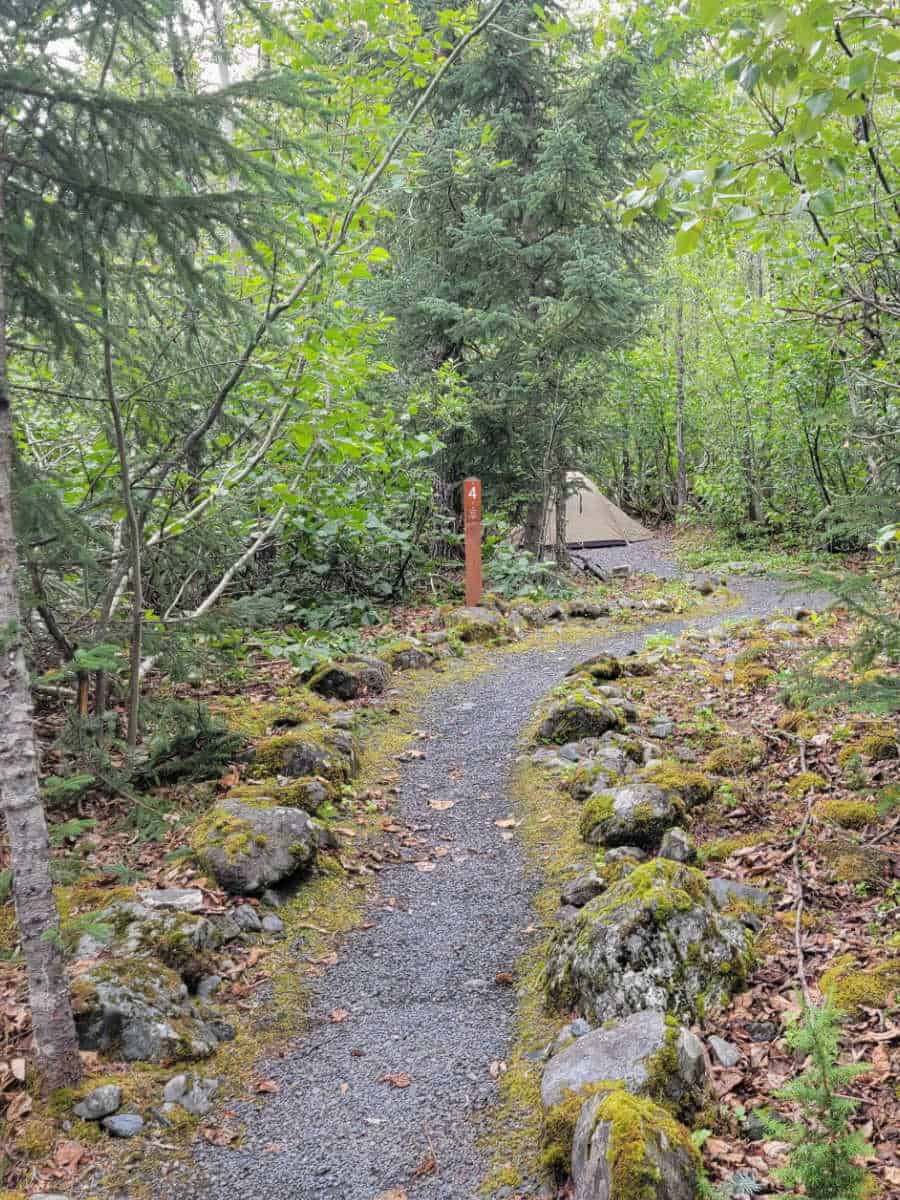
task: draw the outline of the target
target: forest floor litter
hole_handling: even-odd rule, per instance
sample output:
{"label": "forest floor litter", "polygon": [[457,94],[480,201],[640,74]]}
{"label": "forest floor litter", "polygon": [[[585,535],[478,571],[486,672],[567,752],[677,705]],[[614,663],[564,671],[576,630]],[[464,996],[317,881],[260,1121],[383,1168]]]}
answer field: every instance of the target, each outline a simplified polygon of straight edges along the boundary
{"label": "forest floor litter", "polygon": [[[439,1200],[476,1200],[489,1165],[478,1140],[479,1116],[491,1108],[510,1048],[516,999],[513,982],[517,960],[536,934],[530,904],[540,882],[519,849],[509,783],[520,734],[537,700],[574,664],[601,650],[622,654],[639,647],[647,635],[720,624],[718,618],[669,620],[624,636],[602,635],[550,650],[526,650],[499,659],[494,668],[475,679],[442,689],[424,704],[418,719],[423,735],[417,751],[402,763],[395,819],[418,836],[404,863],[383,872],[363,929],[350,933],[314,989],[312,1028],[298,1044],[259,1069],[274,1084],[269,1095],[230,1105],[227,1116],[242,1135],[224,1146],[201,1140],[187,1175],[179,1168],[152,1189],[157,1200],[181,1200],[237,1194],[271,1200]],[[784,596],[784,584],[773,580],[739,580],[742,603],[728,619],[767,615],[780,607],[815,602],[822,597]],[[506,1189],[505,1194],[543,1195],[547,1186],[534,1178],[524,1190]],[[672,568],[641,547],[641,559],[669,574]],[[594,552],[593,557],[623,559],[622,551]]]}

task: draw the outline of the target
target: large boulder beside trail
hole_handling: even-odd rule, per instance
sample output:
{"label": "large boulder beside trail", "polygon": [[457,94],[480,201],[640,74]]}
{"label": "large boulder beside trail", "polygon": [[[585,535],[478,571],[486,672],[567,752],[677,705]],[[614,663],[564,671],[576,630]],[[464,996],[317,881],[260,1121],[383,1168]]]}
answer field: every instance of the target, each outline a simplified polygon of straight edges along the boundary
{"label": "large boulder beside trail", "polygon": [[549,1060],[544,1070],[541,1085],[542,1104],[548,1109],[564,1100],[568,1092],[580,1094],[601,1084],[623,1087],[629,1092],[684,1106],[693,1098],[699,1102],[706,1078],[706,1067],[702,1044],[694,1034],[659,1011],[645,1009],[619,1022],[611,1022],[576,1039]]}
{"label": "large boulder beside trail", "polygon": [[659,1009],[690,1023],[720,1005],[744,978],[751,961],[751,936],[740,923],[720,911],[703,873],[684,864],[658,858],[639,865],[578,911],[570,922],[553,934],[544,971],[548,1000],[560,1010],[576,1010],[593,1022],[626,1017],[644,1009]]}
{"label": "large boulder beside trail", "polygon": [[622,729],[625,725],[625,716],[603,697],[599,697],[586,690],[578,690],[553,704],[539,726],[538,737],[540,741],[559,744],[577,741],[583,738],[599,737],[610,730]]}
{"label": "large boulder beside trail", "polygon": [[201,1059],[210,1056],[221,1041],[233,1037],[233,1030],[203,1005],[189,996],[187,987],[176,972],[145,957],[119,959],[100,964],[75,977],[71,989],[77,1034],[82,1049],[97,1051],[117,1060],[155,1062]]}
{"label": "large boulder beside trail", "polygon": [[635,783],[597,794],[587,801],[581,817],[580,830],[585,840],[592,844],[605,846],[634,845],[649,849],[655,847],[668,829],[678,824],[684,814],[684,806],[678,796],[653,784]]}
{"label": "large boulder beside trail", "polygon": [[696,1200],[699,1194],[700,1158],[692,1143],[690,1132],[654,1101],[633,1096],[621,1088],[591,1097],[583,1106],[575,1126],[572,1157],[572,1176],[574,1184],[574,1200],[626,1200],[633,1197],[643,1200]]}
{"label": "large boulder beside trail", "polygon": [[239,800],[226,798],[218,803],[197,825],[191,844],[202,868],[211,874],[226,891],[240,895],[259,893],[311,866],[323,837],[323,829],[303,809],[252,804]]}

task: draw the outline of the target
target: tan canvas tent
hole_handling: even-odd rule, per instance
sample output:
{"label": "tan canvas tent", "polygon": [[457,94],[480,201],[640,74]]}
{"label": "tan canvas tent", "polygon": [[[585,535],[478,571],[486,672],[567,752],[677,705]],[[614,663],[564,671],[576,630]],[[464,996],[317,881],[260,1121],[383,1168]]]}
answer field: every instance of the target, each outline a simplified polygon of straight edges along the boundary
{"label": "tan canvas tent", "polygon": [[[630,517],[602,494],[592,480],[578,473],[572,473],[566,478],[573,489],[566,502],[566,541],[570,548],[585,548],[618,545],[650,539],[654,535],[637,521]],[[548,508],[544,539],[546,544],[553,544],[555,527],[555,506],[552,502]]]}

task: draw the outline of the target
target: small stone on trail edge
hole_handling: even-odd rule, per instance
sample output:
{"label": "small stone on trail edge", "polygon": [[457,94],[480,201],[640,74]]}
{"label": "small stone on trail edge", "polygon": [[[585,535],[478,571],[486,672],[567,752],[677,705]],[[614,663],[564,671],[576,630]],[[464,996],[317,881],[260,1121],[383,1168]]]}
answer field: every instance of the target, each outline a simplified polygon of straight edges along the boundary
{"label": "small stone on trail edge", "polygon": [[206,1000],[216,992],[222,983],[222,976],[214,974],[202,978],[197,985],[196,992],[198,998],[202,1000]]}
{"label": "small stone on trail edge", "polygon": [[144,1126],[144,1121],[142,1117],[136,1114],[124,1114],[120,1113],[103,1119],[101,1123],[103,1128],[113,1137],[124,1138],[134,1137],[141,1132]]}
{"label": "small stone on trail edge", "polygon": [[696,849],[692,840],[687,832],[679,827],[673,827],[664,833],[659,852],[659,857],[683,863],[692,863],[697,857]]}
{"label": "small stone on trail edge", "polygon": [[[662,1011],[640,1011],[608,1028],[599,1028],[578,1038],[552,1057],[545,1068],[541,1084],[542,1104],[548,1109],[561,1102],[569,1091],[577,1094],[594,1085],[605,1081],[622,1087],[636,1096],[662,1087],[664,1098],[677,1102],[695,1093],[699,1096],[706,1077],[705,1060],[701,1041],[685,1027],[669,1027]],[[665,1055],[665,1071],[662,1079],[653,1069],[653,1058],[659,1055]]]}
{"label": "small stone on trail edge", "polygon": [[181,912],[194,913],[202,911],[204,904],[204,899],[202,891],[196,888],[170,888],[140,892],[137,899],[150,908],[162,908]]}
{"label": "small stone on trail edge", "polygon": [[262,928],[262,923],[255,909],[251,905],[244,904],[233,909],[231,915],[240,928],[247,932],[259,932]]}
{"label": "small stone on trail edge", "polygon": [[768,906],[771,904],[771,897],[768,892],[763,889],[736,881],[719,877],[709,879],[710,890],[718,905],[723,908],[735,901]]}
{"label": "small stone on trail edge", "polygon": [[594,870],[583,874],[564,885],[560,893],[560,900],[563,905],[578,908],[582,907],[606,888],[607,884]]}
{"label": "small stone on trail edge", "polygon": [[720,1065],[726,1068],[733,1068],[741,1061],[741,1052],[734,1044],[714,1035],[708,1038],[708,1044]]}
{"label": "small stone on trail edge", "polygon": [[212,1106],[212,1098],[218,1089],[220,1081],[217,1077],[202,1078],[192,1074],[181,1074],[170,1079],[164,1088],[164,1100],[167,1105],[178,1105],[191,1115],[200,1116],[206,1115]]}
{"label": "small stone on trail edge", "polygon": [[273,914],[268,914],[262,918],[262,928],[264,932],[272,934],[278,934],[284,932],[284,924],[280,917]]}
{"label": "small stone on trail edge", "polygon": [[85,1120],[97,1120],[113,1114],[120,1108],[122,1100],[122,1090],[117,1084],[107,1084],[96,1087],[87,1094],[82,1101],[74,1106],[73,1110],[76,1116]]}

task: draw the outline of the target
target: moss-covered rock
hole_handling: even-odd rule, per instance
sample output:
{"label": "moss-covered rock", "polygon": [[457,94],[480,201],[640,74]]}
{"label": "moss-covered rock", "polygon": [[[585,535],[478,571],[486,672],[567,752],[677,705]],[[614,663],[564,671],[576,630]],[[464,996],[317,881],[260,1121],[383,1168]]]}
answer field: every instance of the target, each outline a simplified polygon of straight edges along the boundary
{"label": "moss-covered rock", "polygon": [[591,844],[609,846],[633,845],[646,849],[656,847],[666,830],[679,823],[684,814],[684,804],[674,792],[668,792],[652,784],[640,783],[625,786],[593,797],[585,803],[579,823],[579,831],[582,837]]}
{"label": "moss-covered rock", "polygon": [[635,1096],[621,1088],[601,1093],[584,1102],[573,1136],[572,1171],[576,1196],[599,1200],[697,1200],[702,1163],[688,1131],[664,1108],[649,1099]]}
{"label": "moss-covered rock", "polygon": [[307,678],[307,685],[313,691],[326,698],[350,701],[367,692],[381,694],[389,684],[391,672],[387,664],[379,659],[353,655],[349,660],[325,662],[314,669]]}
{"label": "moss-covered rock", "polygon": [[346,731],[328,728],[320,725],[308,725],[296,731],[269,738],[258,743],[255,748],[252,767],[254,775],[260,778],[283,776],[299,778],[320,777],[339,787],[355,776],[359,770],[359,753],[354,739]]}
{"label": "moss-covered rock", "polygon": [[448,624],[461,642],[471,644],[484,644],[502,640],[508,635],[509,629],[507,620],[495,609],[482,606],[475,606],[456,609],[449,615]]}
{"label": "moss-covered rock", "polygon": [[381,651],[382,656],[392,669],[400,671],[425,669],[431,666],[436,660],[437,656],[434,651],[415,639],[402,639],[391,644]]}
{"label": "moss-covered rock", "polygon": [[306,776],[292,779],[281,785],[275,780],[269,780],[263,783],[237,785],[229,791],[227,799],[246,800],[257,805],[300,808],[313,815],[326,805],[332,803],[338,798],[340,790],[336,783],[321,776]]}
{"label": "moss-covered rock", "polygon": [[223,1038],[233,1037],[233,1031],[200,1003],[190,999],[186,986],[175,971],[147,958],[111,960],[75,977],[71,986],[73,1008],[80,1047],[126,1061],[166,1062],[209,1057]]}
{"label": "moss-covered rock", "polygon": [[625,729],[626,719],[623,713],[609,704],[605,698],[599,697],[586,690],[579,690],[554,704],[539,725],[537,738],[542,742],[560,745],[589,737],[599,737],[610,730]]}
{"label": "moss-covered rock", "polygon": [[248,801],[225,798],[198,823],[192,838],[191,846],[202,868],[211,874],[225,890],[235,894],[255,894],[309,867],[314,860],[321,840],[321,828],[301,809],[252,804]]}
{"label": "moss-covered rock", "polygon": [[852,845],[845,841],[819,843],[817,850],[824,862],[831,877],[838,881],[853,884],[864,884],[876,887],[883,887],[888,879],[890,863],[887,855],[876,847],[864,847]]}
{"label": "moss-covered rock", "polygon": [[733,676],[734,686],[746,691],[756,691],[768,685],[775,677],[775,671],[758,663],[751,663],[734,668]]}
{"label": "moss-covered rock", "polygon": [[878,807],[873,803],[868,801],[835,798],[818,803],[815,809],[815,815],[831,824],[850,829],[861,829],[868,825],[876,822],[878,818]]}
{"label": "moss-covered rock", "polygon": [[619,678],[622,673],[622,663],[616,656],[607,654],[599,654],[588,659],[572,668],[567,672],[567,676],[584,676],[598,682],[608,682]]}
{"label": "moss-covered rock", "polygon": [[758,663],[765,660],[772,648],[771,643],[763,639],[751,639],[737,655],[734,660],[736,666],[744,666],[753,663]]}
{"label": "moss-covered rock", "polygon": [[676,760],[664,759],[648,766],[643,772],[643,778],[648,782],[656,785],[664,790],[677,793],[688,809],[711,799],[716,790],[716,783],[702,772],[685,766]]}
{"label": "moss-covered rock", "polygon": [[900,987],[900,958],[892,958],[873,967],[862,969],[852,955],[846,955],[835,961],[832,966],[823,973],[820,979],[820,990],[839,1008],[853,1015],[865,1008],[885,1009],[893,998],[897,1003],[897,994]]}
{"label": "moss-covered rock", "polygon": [[764,748],[762,742],[754,737],[742,737],[731,735],[728,740],[713,750],[707,757],[704,764],[705,769],[713,774],[735,776],[751,770],[760,765],[764,759]]}
{"label": "moss-covered rock", "polygon": [[740,923],[721,913],[702,872],[669,860],[654,859],[637,867],[586,906],[551,938],[545,971],[546,996],[552,1005],[566,1010],[577,1009],[589,1019],[598,1021],[629,1016],[642,1009],[668,1010],[683,1020],[696,1020],[706,1008],[720,1005],[745,975],[750,962],[750,937]]}
{"label": "moss-covered rock", "polygon": [[896,734],[888,729],[873,731],[862,738],[860,742],[860,749],[865,758],[871,761],[885,761],[900,758],[900,747]]}

